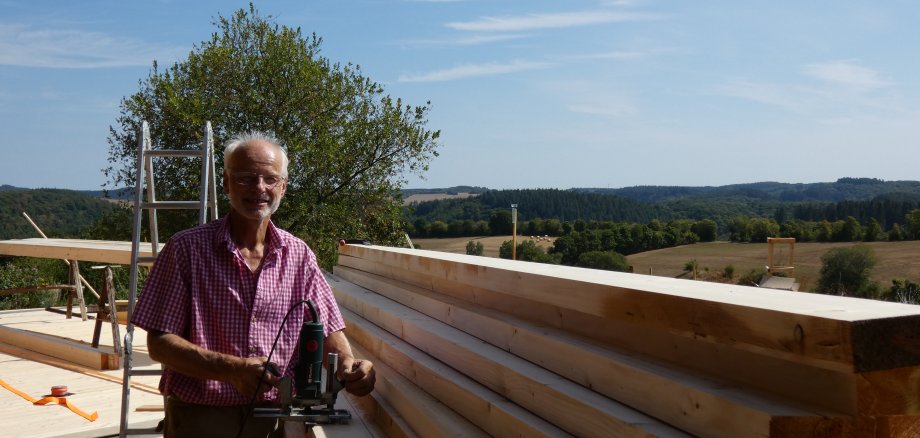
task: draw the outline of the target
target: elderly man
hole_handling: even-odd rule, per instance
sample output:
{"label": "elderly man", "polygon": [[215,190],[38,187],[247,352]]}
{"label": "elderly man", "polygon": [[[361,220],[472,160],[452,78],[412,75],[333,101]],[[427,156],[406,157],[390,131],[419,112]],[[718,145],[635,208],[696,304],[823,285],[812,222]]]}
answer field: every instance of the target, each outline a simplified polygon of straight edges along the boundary
{"label": "elderly man", "polygon": [[[277,427],[274,420],[249,417],[248,406],[255,396],[259,405],[278,403],[278,375],[266,371],[269,353],[279,375],[292,375],[301,322],[311,320],[302,300],[312,300],[325,327],[325,351],[339,353],[339,376],[348,392],[364,396],[373,390],[376,374],[370,361],[356,359],[342,330],[345,326],[330,288],[317,265],[316,257],[303,241],[274,226],[269,217],[277,210],[286,189],[288,158],[276,139],[255,131],[230,140],[224,152],[223,186],[232,207],[227,217],[175,234],[161,251],[142,292],[132,322],[148,331],[149,356],[166,366],[159,388],[166,397],[165,436],[237,436],[243,426],[242,436],[269,436]],[[291,310],[294,314],[282,328],[283,317]],[[277,345],[272,345],[280,329]]]}

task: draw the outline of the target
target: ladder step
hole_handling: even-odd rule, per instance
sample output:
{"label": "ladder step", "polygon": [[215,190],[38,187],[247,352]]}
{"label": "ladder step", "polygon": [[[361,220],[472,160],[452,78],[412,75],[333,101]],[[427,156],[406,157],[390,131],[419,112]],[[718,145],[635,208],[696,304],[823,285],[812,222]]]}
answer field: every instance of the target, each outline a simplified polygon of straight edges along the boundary
{"label": "ladder step", "polygon": [[145,155],[153,157],[200,157],[204,154],[202,150],[160,150],[151,149],[144,151]]}
{"label": "ladder step", "polygon": [[141,208],[146,209],[198,209],[202,208],[202,203],[199,201],[156,201],[152,202],[141,202]]}
{"label": "ladder step", "polygon": [[162,369],[131,369],[129,372],[131,376],[158,376],[162,375]]}
{"label": "ladder step", "polygon": [[156,261],[156,257],[154,256],[138,256],[138,264],[151,264]]}

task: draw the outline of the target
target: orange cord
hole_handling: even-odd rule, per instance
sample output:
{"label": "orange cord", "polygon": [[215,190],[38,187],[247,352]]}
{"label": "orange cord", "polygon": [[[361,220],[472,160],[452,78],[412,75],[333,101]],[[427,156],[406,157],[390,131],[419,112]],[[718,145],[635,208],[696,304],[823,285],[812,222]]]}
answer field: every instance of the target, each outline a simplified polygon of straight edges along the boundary
{"label": "orange cord", "polygon": [[40,399],[36,399],[14,388],[1,379],[0,380],[0,385],[30,402],[34,405],[59,404],[65,406],[73,412],[92,422],[98,419],[98,413],[96,412],[89,414],[79,409],[68,401],[65,397],[56,397],[50,396]]}

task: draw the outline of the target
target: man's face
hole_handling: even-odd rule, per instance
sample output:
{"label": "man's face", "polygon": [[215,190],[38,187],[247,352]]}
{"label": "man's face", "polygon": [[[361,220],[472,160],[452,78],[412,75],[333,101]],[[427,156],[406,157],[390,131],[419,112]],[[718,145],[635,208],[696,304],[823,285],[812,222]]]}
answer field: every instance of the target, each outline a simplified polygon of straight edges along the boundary
{"label": "man's face", "polygon": [[282,177],[282,166],[281,151],[274,145],[259,141],[253,141],[238,147],[225,165],[224,180],[224,191],[229,197],[232,209],[244,218],[260,221],[268,219],[278,208],[286,189],[286,179]]}

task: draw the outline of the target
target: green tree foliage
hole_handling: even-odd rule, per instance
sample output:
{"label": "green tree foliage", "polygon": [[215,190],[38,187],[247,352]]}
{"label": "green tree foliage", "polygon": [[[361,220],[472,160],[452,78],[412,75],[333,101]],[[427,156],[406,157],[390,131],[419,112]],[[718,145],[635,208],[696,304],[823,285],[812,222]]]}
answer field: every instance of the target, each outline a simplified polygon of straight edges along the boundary
{"label": "green tree foliage", "polygon": [[508,235],[512,234],[512,221],[511,212],[507,210],[496,210],[490,215],[489,222],[489,227],[492,235]]}
{"label": "green tree foliage", "polygon": [[914,209],[909,212],[905,217],[905,225],[903,228],[906,232],[908,238],[914,240],[920,239],[920,209]]}
{"label": "green tree foliage", "polygon": [[[320,55],[321,39],[315,35],[304,37],[300,30],[278,25],[251,8],[237,11],[230,17],[218,16],[212,38],[195,46],[187,59],[163,70],[156,63],[136,94],[125,98],[109,138],[111,167],[104,169],[113,186],[133,186],[136,156],[136,131],[139,120],[149,121],[155,148],[177,148],[201,143],[203,122],[212,121],[220,167],[222,146],[234,134],[254,129],[272,132],[286,146],[290,161],[290,174],[285,201],[272,220],[306,240],[317,252],[326,266],[333,262],[337,237],[364,238],[383,244],[399,242],[402,232],[400,189],[407,173],[422,173],[436,153],[439,132],[426,130],[428,106],[408,106],[384,93],[382,86],[363,76],[358,66],[333,63]],[[159,199],[195,199],[198,183],[196,163],[173,160],[157,168]],[[188,216],[160,220],[165,235],[193,224]]]}
{"label": "green tree foliage", "polygon": [[466,248],[466,254],[471,255],[482,256],[484,252],[484,247],[481,242],[473,241],[472,240],[467,243]]}
{"label": "green tree foliage", "polygon": [[867,242],[871,242],[879,240],[883,235],[883,231],[879,222],[879,221],[874,218],[870,218],[868,225],[866,227],[865,233],[863,237],[863,241]]}
{"label": "green tree foliage", "polygon": [[[525,239],[516,245],[516,260],[552,264],[559,264],[560,257],[556,255],[546,253],[543,248],[538,245],[531,239]],[[508,240],[503,242],[499,250],[499,254],[500,258],[511,259],[512,255],[512,241]]]}
{"label": "green tree foliage", "polygon": [[901,241],[905,239],[903,231],[901,227],[898,223],[894,223],[889,231],[887,236],[889,241]]}
{"label": "green tree foliage", "polygon": [[21,213],[26,212],[49,237],[66,238],[73,238],[81,236],[81,231],[115,209],[116,204],[102,199],[85,195],[75,191],[56,189],[19,189],[0,191],[0,239],[17,239],[41,236],[29,223]]}
{"label": "green tree foliage", "polygon": [[[0,289],[8,289],[44,285],[64,283],[67,277],[67,271],[64,263],[58,260],[28,258],[24,257],[0,257]],[[48,290],[4,295],[0,295],[0,310],[5,310],[25,308],[41,308],[63,304],[62,295],[58,290]]]}
{"label": "green tree foliage", "polygon": [[599,269],[612,271],[629,272],[629,265],[625,256],[614,251],[590,251],[585,253],[580,254],[576,266],[594,269]]}
{"label": "green tree foliage", "polygon": [[715,241],[718,235],[718,226],[715,221],[708,219],[704,219],[693,224],[690,231],[697,235],[700,242],[708,242]]}
{"label": "green tree foliage", "polygon": [[870,298],[874,298],[878,291],[878,286],[870,281],[871,270],[875,265],[877,260],[871,248],[865,245],[856,245],[848,247],[841,247],[828,250],[821,258],[822,266],[818,283],[818,291],[823,293]]}

